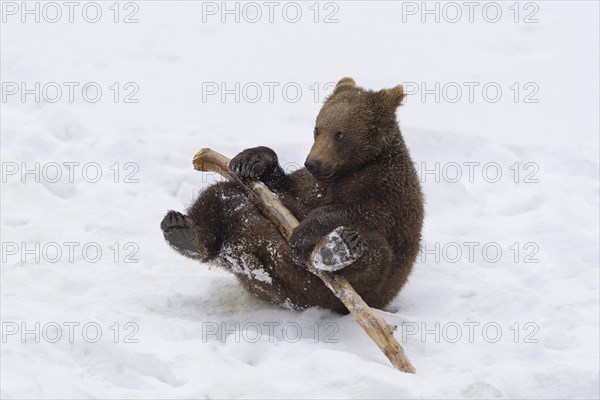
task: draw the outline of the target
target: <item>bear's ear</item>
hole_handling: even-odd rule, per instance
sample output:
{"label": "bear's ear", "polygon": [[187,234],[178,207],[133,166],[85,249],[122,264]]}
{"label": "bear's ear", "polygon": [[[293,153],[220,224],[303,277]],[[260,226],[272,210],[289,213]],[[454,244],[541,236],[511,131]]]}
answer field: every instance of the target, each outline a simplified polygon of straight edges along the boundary
{"label": "bear's ear", "polygon": [[348,77],[343,77],[345,78],[340,79],[337,83],[334,90],[334,93],[347,89],[356,88],[356,84],[354,80],[352,78]]}
{"label": "bear's ear", "polygon": [[399,107],[404,99],[406,94],[405,95],[404,89],[402,85],[398,85],[391,89],[385,89],[381,91],[383,100],[385,107],[394,112],[398,106]]}

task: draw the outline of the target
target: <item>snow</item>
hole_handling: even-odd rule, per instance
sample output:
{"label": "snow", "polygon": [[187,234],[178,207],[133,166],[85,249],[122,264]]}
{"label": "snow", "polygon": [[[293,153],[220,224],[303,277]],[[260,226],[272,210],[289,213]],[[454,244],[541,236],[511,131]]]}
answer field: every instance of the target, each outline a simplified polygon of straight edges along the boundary
{"label": "snow", "polygon": [[[319,2],[318,24],[311,3],[301,3],[302,19],[294,24],[282,19],[282,2],[268,22],[268,7],[259,2],[263,18],[255,23],[231,15],[211,14],[221,3],[143,1],[120,4],[119,22],[132,13],[139,23],[113,23],[112,2],[100,2],[102,20],[93,24],[82,19],[83,2],[74,11],[72,24],[62,2],[62,20],[51,24],[52,8],[36,23],[31,15],[11,14],[22,2],[2,2],[1,47],[1,143],[2,175],[0,228],[2,233],[1,304],[1,398],[494,398],[599,398],[599,146],[598,2],[520,2],[517,24],[511,2],[501,2],[502,16],[497,24],[484,21],[479,4],[470,23],[463,3],[461,20],[451,24],[451,8],[439,22],[408,13],[422,2]],[[423,251],[407,286],[381,315],[400,329],[395,333],[418,372],[414,375],[396,372],[352,318],[313,308],[299,313],[262,302],[245,293],[232,275],[177,255],[164,241],[158,225],[168,209],[185,210],[200,190],[219,177],[194,171],[190,160],[200,147],[210,147],[231,157],[244,148],[263,144],[275,149],[288,170],[300,167],[311,145],[314,120],[330,83],[349,75],[365,88],[378,89],[403,83],[410,96],[397,116],[422,178],[427,201]],[[40,81],[40,102],[31,93],[21,102],[21,81],[31,90]],[[81,90],[88,82],[88,99],[99,86],[103,95],[96,104],[85,100]],[[488,84],[490,97],[499,86],[503,93],[497,102],[486,101],[481,89]],[[434,89],[437,81],[446,92],[437,100],[420,89]],[[471,103],[465,82],[476,82]],[[457,85],[463,92],[460,100],[452,102]],[[338,23],[322,23],[333,12]],[[532,12],[539,23],[523,23]],[[76,82],[70,103],[68,82]],[[241,89],[220,100],[224,90]],[[296,87],[303,89],[300,98],[293,103]],[[263,96],[253,103],[258,86]],[[52,104],[58,87],[63,95]]]}

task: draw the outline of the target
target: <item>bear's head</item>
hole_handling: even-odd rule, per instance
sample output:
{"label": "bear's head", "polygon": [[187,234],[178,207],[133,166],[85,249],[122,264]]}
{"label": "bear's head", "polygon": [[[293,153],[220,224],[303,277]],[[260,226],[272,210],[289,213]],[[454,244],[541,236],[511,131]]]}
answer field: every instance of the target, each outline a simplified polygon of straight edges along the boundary
{"label": "bear's head", "polygon": [[403,87],[399,85],[391,89],[385,89],[378,91],[368,91],[358,87],[352,78],[345,77],[338,82],[333,92],[326,100],[317,117],[314,132],[314,143],[305,162],[305,166],[314,177],[320,180],[334,179],[360,169],[365,165],[379,158],[385,150],[393,144],[400,134],[395,113],[405,96]]}

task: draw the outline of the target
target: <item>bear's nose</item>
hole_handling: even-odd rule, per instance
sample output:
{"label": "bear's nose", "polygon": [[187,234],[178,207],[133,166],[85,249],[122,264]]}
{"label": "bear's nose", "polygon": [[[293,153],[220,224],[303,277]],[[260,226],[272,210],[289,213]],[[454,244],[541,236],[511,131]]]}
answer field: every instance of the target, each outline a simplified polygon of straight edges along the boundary
{"label": "bear's nose", "polygon": [[314,159],[307,159],[304,164],[307,169],[310,173],[314,175],[318,174],[319,169],[320,165],[319,161],[318,161]]}

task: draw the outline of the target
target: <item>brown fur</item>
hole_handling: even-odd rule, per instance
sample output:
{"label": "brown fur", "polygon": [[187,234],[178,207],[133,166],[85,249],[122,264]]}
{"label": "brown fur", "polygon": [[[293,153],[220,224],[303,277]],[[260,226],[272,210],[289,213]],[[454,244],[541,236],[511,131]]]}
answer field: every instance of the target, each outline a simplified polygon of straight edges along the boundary
{"label": "brown fur", "polygon": [[[277,156],[272,150],[262,147],[245,150],[232,160],[230,167],[244,178],[259,178],[275,192],[301,223],[294,232],[289,245],[271,223],[259,213],[233,182],[218,183],[206,189],[188,211],[188,217],[172,211],[163,221],[165,236],[174,247],[186,255],[223,266],[235,274],[247,290],[268,301],[297,309],[315,306],[346,312],[342,304],[321,281],[302,266],[318,241],[325,235],[341,225],[357,232],[364,254],[350,266],[336,273],[343,274],[368,304],[381,309],[393,299],[407,280],[418,252],[424,213],[422,194],[418,178],[397,124],[395,112],[405,96],[401,86],[375,92],[358,88],[351,78],[342,78],[323,106],[316,120],[315,141],[307,158],[312,174],[305,168],[286,175],[278,164]],[[181,232],[195,235],[194,247],[182,243]]]}

